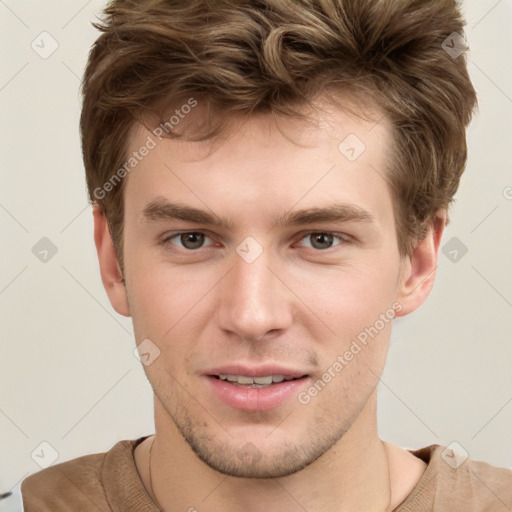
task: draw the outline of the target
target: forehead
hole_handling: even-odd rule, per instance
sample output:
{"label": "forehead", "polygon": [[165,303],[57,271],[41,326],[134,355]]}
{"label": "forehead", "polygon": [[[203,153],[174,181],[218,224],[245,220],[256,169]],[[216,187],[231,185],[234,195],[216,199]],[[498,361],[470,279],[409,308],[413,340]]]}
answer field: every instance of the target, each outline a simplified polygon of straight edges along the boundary
{"label": "forehead", "polygon": [[[260,114],[245,118],[233,119],[226,132],[213,139],[198,142],[161,137],[162,129],[138,125],[132,136],[128,151],[128,157],[145,146],[152,146],[129,175],[125,190],[125,208],[141,215],[150,202],[163,197],[174,203],[177,199],[191,206],[216,212],[222,210],[226,217],[252,218],[252,223],[268,215],[269,222],[298,204],[303,208],[342,201],[360,206],[378,218],[389,214],[390,199],[386,176],[391,133],[388,122],[377,109],[364,109],[362,117],[336,107],[320,104],[320,110],[306,123],[297,119]],[[182,124],[200,122],[201,104],[184,120]]]}

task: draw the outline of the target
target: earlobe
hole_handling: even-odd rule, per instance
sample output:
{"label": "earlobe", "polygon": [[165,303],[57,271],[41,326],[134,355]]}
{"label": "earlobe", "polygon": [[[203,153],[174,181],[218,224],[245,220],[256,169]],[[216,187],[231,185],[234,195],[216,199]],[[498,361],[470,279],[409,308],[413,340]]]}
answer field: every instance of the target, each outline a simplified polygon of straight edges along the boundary
{"label": "earlobe", "polygon": [[404,316],[414,311],[426,300],[432,289],[435,278],[437,265],[438,252],[446,221],[446,216],[445,212],[439,212],[435,222],[429,229],[424,239],[417,242],[410,256],[406,257],[402,263],[402,270],[401,281],[397,298],[404,308],[395,316]]}
{"label": "earlobe", "polygon": [[97,205],[93,205],[94,227],[94,238],[97,251],[102,282],[113,307],[119,314],[129,317],[130,313],[125,284],[119,265],[106,218],[101,207]]}

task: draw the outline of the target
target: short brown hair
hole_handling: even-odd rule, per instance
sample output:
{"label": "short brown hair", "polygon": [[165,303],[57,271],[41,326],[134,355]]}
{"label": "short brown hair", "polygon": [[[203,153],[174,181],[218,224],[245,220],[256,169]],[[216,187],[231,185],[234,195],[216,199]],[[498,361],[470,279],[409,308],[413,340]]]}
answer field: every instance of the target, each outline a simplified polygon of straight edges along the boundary
{"label": "short brown hair", "polygon": [[[458,56],[445,51],[463,39],[464,23],[457,0],[114,0],[106,8],[102,22],[93,25],[103,32],[92,47],[82,85],[83,106],[80,124],[83,156],[90,199],[101,206],[106,215],[122,270],[123,197],[124,179],[105,194],[104,186],[127,159],[127,147],[133,127],[149,113],[158,114],[180,99],[193,97],[207,105],[210,112],[206,130],[189,137],[194,140],[215,137],[233,116],[266,113],[300,117],[300,108],[319,94],[332,90],[375,102],[391,123],[394,141],[387,177],[393,199],[398,244],[401,256],[410,254],[415,241],[422,239],[440,209],[448,211],[467,160],[466,131],[476,105],[476,94],[469,77],[464,54]],[[169,137],[178,137],[180,133],[169,130]]]}

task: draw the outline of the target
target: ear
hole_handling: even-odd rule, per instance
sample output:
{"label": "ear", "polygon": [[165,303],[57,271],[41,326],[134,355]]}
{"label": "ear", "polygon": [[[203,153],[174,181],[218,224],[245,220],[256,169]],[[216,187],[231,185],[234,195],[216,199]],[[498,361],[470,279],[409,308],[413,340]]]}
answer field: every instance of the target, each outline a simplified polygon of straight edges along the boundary
{"label": "ear", "polygon": [[401,277],[397,300],[402,304],[403,309],[396,313],[396,316],[404,316],[414,311],[425,301],[432,289],[436,274],[438,251],[440,244],[446,221],[446,211],[440,211],[437,215],[435,222],[429,229],[424,239],[417,242],[410,256],[405,257],[402,261]]}
{"label": "ear", "polygon": [[107,221],[103,211],[99,205],[93,205],[94,227],[94,238],[98,256],[101,276],[103,284],[113,308],[120,314],[129,317],[130,314],[125,285],[113,244]]}

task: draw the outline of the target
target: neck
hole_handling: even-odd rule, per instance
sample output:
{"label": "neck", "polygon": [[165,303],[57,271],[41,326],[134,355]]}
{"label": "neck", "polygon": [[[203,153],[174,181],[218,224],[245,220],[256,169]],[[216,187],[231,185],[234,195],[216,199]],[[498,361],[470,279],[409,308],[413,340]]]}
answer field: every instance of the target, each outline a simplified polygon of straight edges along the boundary
{"label": "neck", "polygon": [[195,454],[169,418],[159,402],[155,398],[155,417],[156,433],[152,442],[151,472],[152,488],[151,497],[163,512],[197,509],[203,512],[240,509],[249,512],[264,512],[277,509],[294,510],[313,510],[321,512],[341,512],[357,510],[361,512],[388,512],[397,504],[392,495],[393,484],[386,446],[378,437],[376,426],[376,396],[374,392],[350,428],[340,440],[314,462],[300,471],[284,477],[268,479],[231,477],[215,471],[200,460]]}

